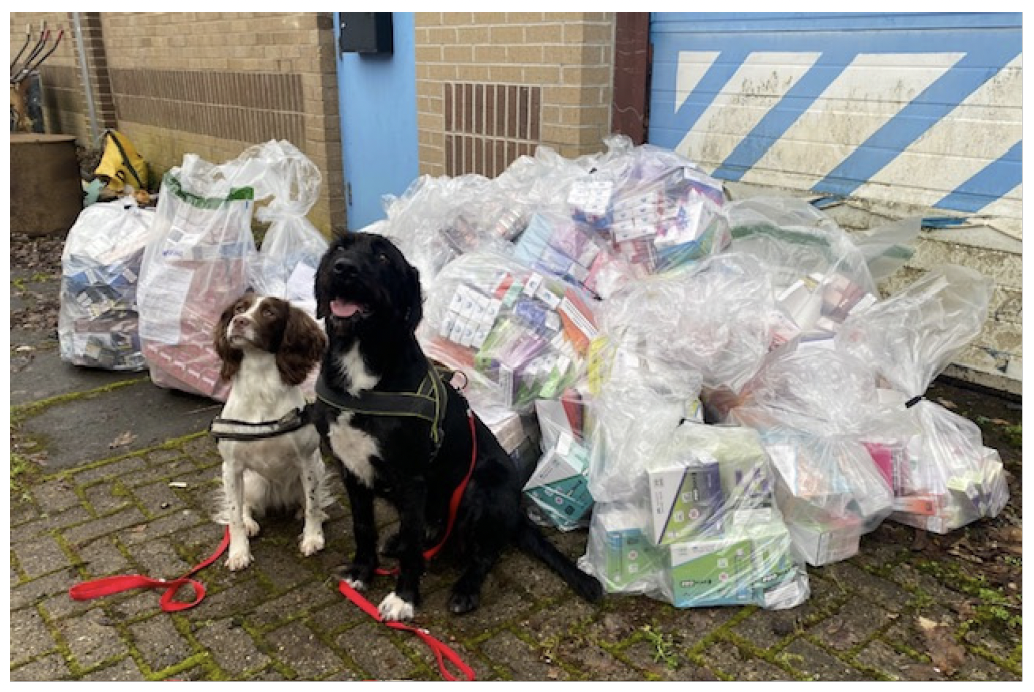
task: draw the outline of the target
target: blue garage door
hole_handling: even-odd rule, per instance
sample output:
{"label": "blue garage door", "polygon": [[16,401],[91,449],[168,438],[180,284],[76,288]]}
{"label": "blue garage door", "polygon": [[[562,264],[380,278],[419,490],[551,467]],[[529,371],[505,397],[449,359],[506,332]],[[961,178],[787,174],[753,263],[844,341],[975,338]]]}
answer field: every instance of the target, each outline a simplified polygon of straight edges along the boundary
{"label": "blue garage door", "polygon": [[723,179],[1021,218],[1022,89],[1022,30],[1020,13],[972,14],[696,13],[653,13],[651,23],[653,62],[649,141],[679,151]]}

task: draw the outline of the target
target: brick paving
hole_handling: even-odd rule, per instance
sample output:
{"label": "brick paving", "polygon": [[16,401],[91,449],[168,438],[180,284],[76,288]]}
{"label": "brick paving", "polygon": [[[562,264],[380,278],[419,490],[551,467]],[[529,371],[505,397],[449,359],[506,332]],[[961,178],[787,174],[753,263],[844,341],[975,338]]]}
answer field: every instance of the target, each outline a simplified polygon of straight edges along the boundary
{"label": "brick paving", "polygon": [[[228,573],[221,561],[199,574],[209,593],[197,608],[171,614],[160,611],[157,591],[135,591],[86,602],[71,601],[67,590],[78,581],[133,571],[172,579],[209,554],[222,536],[207,514],[209,497],[217,485],[221,459],[200,422],[192,432],[109,449],[107,443],[133,424],[130,420],[93,426],[91,448],[106,447],[104,455],[65,466],[57,463],[81,442],[64,440],[40,420],[70,420],[83,404],[75,397],[33,399],[33,383],[18,379],[27,370],[12,359],[12,385],[27,403],[12,408],[12,450],[29,459],[29,471],[12,477],[10,509],[10,679],[16,681],[75,680],[440,680],[432,655],[413,636],[380,627],[338,594],[331,573],[352,551],[349,517],[339,481],[335,487],[340,502],[331,508],[325,551],[306,559],[295,549],[299,525],[293,518],[268,518],[253,545],[256,562],[244,572]],[[480,609],[463,617],[449,614],[445,604],[458,567],[447,560],[429,566],[417,622],[454,648],[483,680],[1016,680],[1022,679],[1021,556],[1006,548],[1020,533],[1020,446],[999,445],[1009,471],[1013,498],[1003,515],[918,547],[914,530],[888,522],[863,539],[861,554],[839,564],[809,570],[812,593],[807,603],[786,612],[747,607],[683,610],[643,597],[611,596],[596,607],[580,601],[546,568],[516,551],[508,552],[487,581]],[[102,377],[90,380],[89,405],[116,408],[119,397],[141,397],[140,387],[153,388],[147,415],[159,419],[177,406],[193,411],[203,403],[187,402],[146,382],[105,390]],[[577,531],[550,535],[570,557],[581,556],[587,534]],[[53,340],[40,337],[32,348],[35,359],[55,358]],[[391,587],[386,577],[372,586],[370,597],[375,604]],[[982,393],[975,406],[1002,405],[1001,401]],[[64,368],[72,383],[76,369],[60,364],[47,369]],[[1020,420],[1017,405],[1005,414]]]}

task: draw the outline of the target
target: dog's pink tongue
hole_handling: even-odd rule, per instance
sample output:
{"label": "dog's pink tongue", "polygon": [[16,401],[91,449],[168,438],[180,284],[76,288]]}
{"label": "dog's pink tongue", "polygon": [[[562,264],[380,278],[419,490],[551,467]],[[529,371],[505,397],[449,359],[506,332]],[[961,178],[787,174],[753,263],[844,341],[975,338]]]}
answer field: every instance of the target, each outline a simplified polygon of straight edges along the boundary
{"label": "dog's pink tongue", "polygon": [[355,303],[338,299],[331,302],[330,307],[333,314],[338,317],[345,318],[351,317],[360,311],[361,306]]}

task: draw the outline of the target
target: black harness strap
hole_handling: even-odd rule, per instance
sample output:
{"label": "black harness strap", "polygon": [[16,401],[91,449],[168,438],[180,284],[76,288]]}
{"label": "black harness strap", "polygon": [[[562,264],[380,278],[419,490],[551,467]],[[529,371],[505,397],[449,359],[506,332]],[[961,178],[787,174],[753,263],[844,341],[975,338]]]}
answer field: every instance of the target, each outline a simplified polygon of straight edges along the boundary
{"label": "black harness strap", "polygon": [[[416,392],[387,392],[371,390],[365,390],[354,396],[347,392],[331,389],[321,374],[315,385],[316,397],[325,404],[341,411],[369,415],[398,417],[403,416],[415,417],[427,421],[431,426],[431,437],[436,450],[441,443],[447,403],[447,396],[440,368],[428,360],[428,370]],[[445,370],[446,375],[452,371]]]}
{"label": "black harness strap", "polygon": [[216,417],[209,426],[209,433],[218,440],[253,441],[275,437],[295,431],[311,423],[310,407],[294,409],[277,421],[250,422]]}

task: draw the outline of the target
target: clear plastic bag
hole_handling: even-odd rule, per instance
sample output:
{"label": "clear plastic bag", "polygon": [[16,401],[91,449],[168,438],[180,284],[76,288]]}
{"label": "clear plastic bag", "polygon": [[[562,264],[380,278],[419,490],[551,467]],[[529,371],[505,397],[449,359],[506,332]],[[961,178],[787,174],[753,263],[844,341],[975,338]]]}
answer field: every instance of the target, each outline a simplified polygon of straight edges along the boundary
{"label": "clear plastic bag", "polygon": [[[258,222],[269,224],[254,263],[249,269],[250,284],[257,293],[282,298],[291,302],[315,317],[314,283],[316,270],[328,246],[327,241],[306,217],[318,198],[322,176],[314,163],[289,142],[275,140],[248,149],[230,165],[253,171],[255,163],[263,165],[248,182],[255,190],[257,200],[269,199],[269,204],[256,207],[255,217]],[[240,185],[242,173],[229,173]]]}
{"label": "clear plastic bag", "polygon": [[889,478],[876,466],[868,445],[880,441],[888,447],[900,445],[916,432],[916,428],[890,408],[879,403],[873,370],[860,360],[835,351],[803,350],[786,354],[768,364],[752,382],[747,401],[732,410],[730,419],[758,430],[780,480],[778,498],[796,545],[809,564],[820,565],[845,559],[856,553],[860,536],[875,529],[893,511],[893,494]]}
{"label": "clear plastic bag", "polygon": [[682,272],[653,277],[630,285],[603,303],[598,311],[602,334],[628,351],[641,355],[651,362],[680,364],[701,374],[703,387],[728,388],[737,393],[762,365],[769,353],[783,345],[792,336],[783,329],[785,321],[777,309],[767,275],[754,258],[734,253],[726,253],[703,260]]}
{"label": "clear plastic bag", "polygon": [[728,204],[725,209],[732,236],[731,251],[754,255],[771,279],[777,301],[791,318],[805,340],[830,339],[850,313],[867,307],[877,301],[878,293],[865,256],[837,224],[805,201],[792,198],[752,198]]}
{"label": "clear plastic bag", "polygon": [[248,288],[248,272],[256,251],[251,227],[255,191],[250,187],[238,187],[229,173],[245,178],[251,175],[213,165],[189,153],[181,165],[164,175],[154,223],[154,240],[147,245],[142,261],[138,292],[141,344],[154,384],[225,401],[230,385],[219,380],[220,360],[213,347],[213,332],[224,307]]}
{"label": "clear plastic bag", "polygon": [[488,400],[513,410],[528,411],[534,400],[555,398],[579,379],[590,342],[597,334],[592,301],[575,286],[537,272],[506,256],[475,251],[460,257],[445,267],[425,299],[424,318],[416,333],[428,355],[468,375],[472,388],[479,389]]}
{"label": "clear plastic bag", "polygon": [[767,457],[756,433],[748,428],[716,426],[685,422],[668,431],[653,430],[666,436],[660,454],[646,461],[646,472],[626,471],[635,488],[627,497],[598,505],[593,513],[586,554],[578,564],[599,578],[608,592],[642,593],[682,608],[753,604],[772,609],[791,608],[805,601],[810,591],[805,567],[793,552],[789,532],[773,499],[773,478]]}
{"label": "clear plastic bag", "polygon": [[994,282],[972,269],[947,264],[930,271],[905,289],[846,321],[836,340],[837,348],[866,361],[880,375],[881,385],[894,391],[880,393],[886,398],[896,398],[898,414],[906,413],[921,431],[904,445],[880,450],[890,471],[895,493],[893,520],[938,533],[946,533],[978,519],[997,516],[1010,497],[999,453],[984,446],[979,428],[974,423],[922,397],[931,382],[983,328]]}
{"label": "clear plastic bag", "polygon": [[72,364],[121,371],[139,371],[147,368],[138,335],[137,282],[145,247],[153,235],[154,210],[139,208],[131,196],[111,202],[94,204],[82,211],[67,235],[62,255],[62,274],[58,330],[61,359]]}
{"label": "clear plastic bag", "polygon": [[550,525],[565,531],[586,527],[594,500],[588,488],[591,425],[588,419],[588,408],[581,394],[575,388],[564,392],[558,400],[535,400],[535,410],[541,433],[542,456],[537,461],[535,470],[525,484],[523,492],[529,503],[529,514],[541,523]]}

